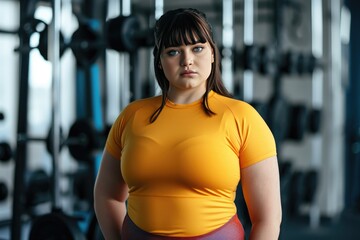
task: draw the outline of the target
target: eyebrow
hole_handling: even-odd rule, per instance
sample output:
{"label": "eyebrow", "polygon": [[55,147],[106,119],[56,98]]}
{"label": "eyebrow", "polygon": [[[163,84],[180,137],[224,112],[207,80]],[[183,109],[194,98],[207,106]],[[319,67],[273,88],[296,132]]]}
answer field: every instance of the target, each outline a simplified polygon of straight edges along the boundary
{"label": "eyebrow", "polygon": [[200,41],[202,40],[198,40],[193,43],[192,44],[192,45],[200,43],[203,44],[207,43],[205,42]]}
{"label": "eyebrow", "polygon": [[163,48],[165,49],[170,48],[179,47],[183,45],[187,45],[185,46],[189,45],[193,45],[201,43],[201,44],[205,44],[207,42],[202,42],[201,40],[197,40],[197,41],[187,44],[183,44],[175,46],[170,46]]}

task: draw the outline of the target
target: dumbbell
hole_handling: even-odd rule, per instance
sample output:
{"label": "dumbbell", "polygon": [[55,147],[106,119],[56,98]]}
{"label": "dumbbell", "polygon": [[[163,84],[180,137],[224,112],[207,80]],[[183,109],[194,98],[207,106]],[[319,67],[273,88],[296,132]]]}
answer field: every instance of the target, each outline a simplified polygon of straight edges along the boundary
{"label": "dumbbell", "polygon": [[305,174],[303,171],[297,170],[292,173],[290,186],[289,197],[289,202],[288,207],[289,207],[288,211],[291,216],[298,216],[300,212],[300,207],[303,203],[306,189],[305,182]]}
{"label": "dumbbell", "polygon": [[322,109],[314,108],[309,111],[308,119],[307,128],[309,132],[314,134],[319,132],[321,129]]}
{"label": "dumbbell", "polygon": [[259,113],[269,125],[272,130],[274,134],[278,139],[299,141],[303,140],[304,136],[306,132],[309,127],[308,111],[306,106],[301,104],[292,104],[288,103],[283,99],[277,97],[273,97],[268,104],[258,101],[254,101],[250,103]]}
{"label": "dumbbell", "polygon": [[320,59],[316,58],[313,54],[308,54],[304,56],[304,72],[308,74],[312,74],[317,67],[322,67],[323,64],[321,63]]}
{"label": "dumbbell", "polygon": [[233,54],[234,58],[234,68],[240,67],[245,70],[250,70],[259,73],[263,75],[274,75],[278,70],[279,66],[279,59],[276,47],[272,45],[263,45],[253,44],[251,45],[244,45],[243,49],[239,51],[233,50],[235,53]]}
{"label": "dumbbell", "polygon": [[264,45],[260,47],[260,56],[259,73],[263,75],[268,75],[273,76],[277,73],[279,66],[279,59],[276,47],[272,45],[266,46]]}
{"label": "dumbbell", "polygon": [[289,123],[288,126],[287,134],[286,138],[290,140],[299,141],[303,140],[304,137],[307,130],[308,122],[308,110],[305,104],[294,104],[289,106],[288,121]]}
{"label": "dumbbell", "polygon": [[314,169],[311,169],[307,171],[306,170],[304,179],[305,185],[304,202],[307,203],[313,203],[315,199],[318,186],[319,175],[318,171]]}
{"label": "dumbbell", "polygon": [[281,55],[282,56],[280,62],[280,68],[281,72],[291,75],[295,75],[312,74],[316,67],[321,67],[321,64],[319,59],[318,59],[312,54],[290,51],[290,50]]}
{"label": "dumbbell", "polygon": [[260,68],[261,61],[261,47],[257,45],[253,44],[254,45],[245,45],[242,50],[235,54],[234,55],[236,59],[234,61],[236,66],[240,66],[245,70],[250,70],[254,72],[258,72]]}
{"label": "dumbbell", "polygon": [[301,61],[302,57],[301,53],[295,52],[290,50],[282,54],[282,57],[280,63],[280,68],[281,72],[290,75],[294,75],[299,74],[299,67],[300,63],[299,62]]}
{"label": "dumbbell", "polygon": [[319,132],[321,128],[321,110],[316,108],[312,109],[308,109],[305,105],[301,104],[295,104],[290,107],[289,116],[288,118],[289,120],[287,139],[297,141],[301,141],[304,137],[306,132],[313,134],[315,134]]}

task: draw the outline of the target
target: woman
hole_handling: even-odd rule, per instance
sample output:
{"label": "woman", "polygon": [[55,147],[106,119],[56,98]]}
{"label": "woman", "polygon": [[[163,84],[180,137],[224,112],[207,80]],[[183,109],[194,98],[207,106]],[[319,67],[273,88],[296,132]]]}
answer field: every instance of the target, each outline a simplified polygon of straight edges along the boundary
{"label": "woman", "polygon": [[164,239],[236,240],[244,239],[244,231],[238,219],[234,202],[237,186],[241,182],[244,196],[252,223],[250,239],[278,239],[281,219],[281,210],[278,167],[274,138],[267,125],[257,112],[247,103],[231,98],[221,81],[219,52],[213,40],[211,27],[204,14],[194,9],[177,9],[165,13],[157,22],[155,28],[154,66],[157,79],[163,95],[135,101],[129,104],[121,113],[113,125],[108,137],[94,190],[95,210],[102,231],[106,239]]}

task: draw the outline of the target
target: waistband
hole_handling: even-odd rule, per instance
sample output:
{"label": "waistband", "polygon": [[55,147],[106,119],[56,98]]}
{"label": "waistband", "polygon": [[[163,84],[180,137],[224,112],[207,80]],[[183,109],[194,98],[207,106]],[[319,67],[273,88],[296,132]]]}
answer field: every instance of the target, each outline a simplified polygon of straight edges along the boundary
{"label": "waistband", "polygon": [[221,239],[232,240],[245,240],[245,235],[243,227],[239,220],[237,215],[235,215],[225,224],[219,228],[206,234],[198,236],[188,237],[176,237],[162,236],[149,233],[141,229],[132,221],[128,215],[126,215],[123,225],[122,232],[122,240],[140,240],[138,239],[145,240],[217,240]]}

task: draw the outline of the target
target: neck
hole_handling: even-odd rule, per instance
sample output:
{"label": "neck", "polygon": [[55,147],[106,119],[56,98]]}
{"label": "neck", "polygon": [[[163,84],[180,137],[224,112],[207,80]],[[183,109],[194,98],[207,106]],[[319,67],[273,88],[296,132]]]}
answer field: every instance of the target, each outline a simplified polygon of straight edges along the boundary
{"label": "neck", "polygon": [[170,88],[167,96],[170,101],[177,104],[188,104],[197,101],[202,98],[205,93],[206,89],[202,90],[203,91],[195,90],[189,90],[189,89],[181,91],[182,90],[175,90],[171,88]]}

